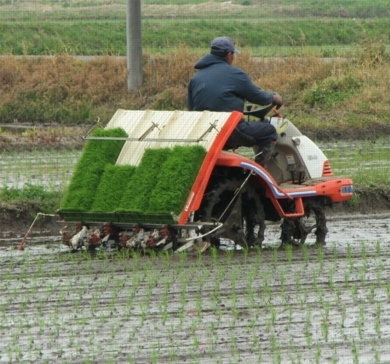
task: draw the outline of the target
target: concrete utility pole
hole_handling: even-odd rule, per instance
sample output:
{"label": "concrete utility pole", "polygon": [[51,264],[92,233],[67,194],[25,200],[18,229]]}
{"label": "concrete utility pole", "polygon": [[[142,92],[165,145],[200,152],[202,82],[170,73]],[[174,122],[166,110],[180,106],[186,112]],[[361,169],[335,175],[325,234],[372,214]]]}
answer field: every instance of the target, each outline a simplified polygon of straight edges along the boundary
{"label": "concrete utility pole", "polygon": [[143,81],[143,72],[142,68],[143,63],[142,56],[142,46],[141,23],[141,0],[127,0],[127,61],[128,83],[128,89],[137,92],[142,85]]}

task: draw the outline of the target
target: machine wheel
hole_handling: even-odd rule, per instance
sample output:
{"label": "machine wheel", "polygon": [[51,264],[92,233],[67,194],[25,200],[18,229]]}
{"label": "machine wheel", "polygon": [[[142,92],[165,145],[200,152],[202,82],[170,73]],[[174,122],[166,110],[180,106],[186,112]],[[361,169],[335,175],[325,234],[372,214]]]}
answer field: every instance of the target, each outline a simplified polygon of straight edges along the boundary
{"label": "machine wheel", "polygon": [[326,245],[325,239],[328,231],[326,224],[325,207],[325,201],[314,199],[307,199],[305,203],[306,218],[310,216],[310,212],[313,211],[315,215],[315,219],[316,223],[313,225],[309,225],[305,224],[304,218],[284,219],[281,226],[282,230],[281,237],[282,243],[287,244],[299,245],[304,244],[309,233],[315,228],[316,242],[317,244]]}
{"label": "machine wheel", "polygon": [[205,195],[203,221],[213,221],[223,223],[223,227],[218,230],[212,235],[207,237],[211,244],[218,246],[220,238],[230,239],[243,247],[254,246],[254,245],[261,246],[264,236],[265,224],[264,209],[259,196],[255,189],[251,186],[249,181],[242,186],[241,190],[239,190],[244,180],[236,179],[231,180],[226,179],[217,185]]}

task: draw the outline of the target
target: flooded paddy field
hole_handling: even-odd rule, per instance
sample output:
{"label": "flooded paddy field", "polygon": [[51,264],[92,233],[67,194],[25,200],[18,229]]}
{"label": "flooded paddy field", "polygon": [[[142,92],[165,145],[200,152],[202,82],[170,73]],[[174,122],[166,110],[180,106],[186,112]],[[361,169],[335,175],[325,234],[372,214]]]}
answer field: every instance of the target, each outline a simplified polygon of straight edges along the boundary
{"label": "flooded paddy field", "polygon": [[[327,246],[315,246],[315,235],[310,235],[303,247],[279,246],[280,224],[268,224],[264,249],[218,251],[210,249],[201,256],[192,251],[178,254],[154,255],[119,253],[102,253],[93,257],[85,253],[70,254],[58,235],[51,236],[53,229],[32,230],[24,251],[16,250],[26,231],[11,231],[3,226],[0,236],[0,363],[243,363],[390,363],[390,218],[386,212],[364,215],[336,211],[328,214]],[[27,183],[54,188],[64,188],[72,177],[74,167],[82,153],[77,150],[2,153],[0,157],[0,185],[12,188],[21,188]],[[353,177],[361,174],[369,174],[373,167],[387,169],[387,144],[364,142],[354,143],[325,143],[322,148],[331,161],[334,173]],[[357,153],[366,156],[357,163],[350,162]]]}
{"label": "flooded paddy field", "polygon": [[[72,177],[75,166],[83,151],[76,149],[48,150],[4,152],[0,154],[0,187],[21,188],[27,183],[51,188],[65,188]],[[363,183],[369,181],[370,174],[382,174],[385,179],[390,173],[390,168],[387,163],[389,148],[389,138],[381,138],[375,142],[369,141],[347,141],[319,142],[318,144],[330,160],[334,175],[344,175]],[[253,151],[249,148],[240,148],[240,152],[250,157]]]}
{"label": "flooded paddy field", "polygon": [[33,185],[37,185],[52,189],[57,188],[62,188],[67,185],[73,175],[74,167],[81,155],[81,151],[76,149],[72,150],[62,149],[64,150],[45,150],[13,152],[4,152],[0,154],[0,187],[21,188],[27,183]]}
{"label": "flooded paddy field", "polygon": [[277,248],[280,230],[278,225],[267,225],[264,249],[220,251],[210,250],[202,255],[191,252],[161,255],[98,254],[95,258],[83,253],[70,254],[57,237],[29,239],[24,251],[15,250],[21,239],[0,239],[0,316],[0,362],[37,363],[55,362],[68,363],[264,363],[390,363],[390,218],[383,214],[369,216],[336,214],[329,216],[327,246],[312,245],[315,236],[309,236],[306,245],[298,248],[290,246]]}

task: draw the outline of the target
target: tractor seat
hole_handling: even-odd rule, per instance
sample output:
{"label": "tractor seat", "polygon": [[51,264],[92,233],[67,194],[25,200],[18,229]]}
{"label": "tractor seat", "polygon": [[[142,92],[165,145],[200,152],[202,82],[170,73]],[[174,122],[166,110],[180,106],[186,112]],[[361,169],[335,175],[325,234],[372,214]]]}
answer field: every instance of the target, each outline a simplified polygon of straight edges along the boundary
{"label": "tractor seat", "polygon": [[243,133],[236,128],[235,129],[225,144],[225,145],[222,150],[236,149],[241,146],[246,147],[251,147],[255,145],[255,139],[251,136],[247,134]]}

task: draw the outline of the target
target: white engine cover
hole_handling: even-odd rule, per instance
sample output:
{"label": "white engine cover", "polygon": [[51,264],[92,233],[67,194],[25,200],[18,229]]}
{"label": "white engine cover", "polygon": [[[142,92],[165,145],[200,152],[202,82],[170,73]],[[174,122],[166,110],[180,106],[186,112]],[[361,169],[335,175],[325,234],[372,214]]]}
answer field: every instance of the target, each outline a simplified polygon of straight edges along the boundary
{"label": "white engine cover", "polygon": [[299,135],[301,136],[291,138],[295,144],[297,149],[303,160],[310,175],[310,178],[318,178],[322,177],[323,171],[324,163],[327,159],[323,152],[319,148],[313,141],[304,135]]}

